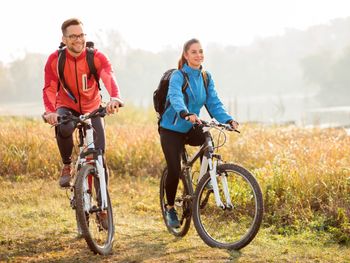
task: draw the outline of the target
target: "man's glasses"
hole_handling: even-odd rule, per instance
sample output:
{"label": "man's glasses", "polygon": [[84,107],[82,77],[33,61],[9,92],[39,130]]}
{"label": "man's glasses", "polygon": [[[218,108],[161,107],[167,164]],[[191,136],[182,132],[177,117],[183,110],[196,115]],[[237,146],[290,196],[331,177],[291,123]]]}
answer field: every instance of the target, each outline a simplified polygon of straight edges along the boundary
{"label": "man's glasses", "polygon": [[86,34],[83,33],[78,35],[74,34],[67,36],[65,37],[69,38],[69,39],[74,41],[78,39],[84,39],[86,35]]}

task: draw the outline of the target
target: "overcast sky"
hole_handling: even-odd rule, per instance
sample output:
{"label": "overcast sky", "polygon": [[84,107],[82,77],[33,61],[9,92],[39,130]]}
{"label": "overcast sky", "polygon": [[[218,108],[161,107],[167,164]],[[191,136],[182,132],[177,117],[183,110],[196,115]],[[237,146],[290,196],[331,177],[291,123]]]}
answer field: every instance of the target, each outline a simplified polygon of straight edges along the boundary
{"label": "overcast sky", "polygon": [[238,46],[250,44],[254,39],[263,37],[283,34],[286,28],[291,28],[303,30],[313,25],[329,23],[332,19],[350,17],[350,0],[344,0],[192,0],[93,0],[60,0],[56,1],[28,0],[8,0],[6,4],[2,1],[0,20],[1,43],[0,60],[5,63],[17,58],[26,52],[36,52],[47,54],[55,50],[61,39],[60,26],[65,19],[72,17],[78,17],[84,22],[86,34],[91,37],[101,31],[111,29],[117,30],[125,41],[132,47],[156,52],[166,47],[181,47],[183,43],[190,38],[195,37],[200,39],[204,47],[208,44],[214,42],[224,45],[234,45]]}

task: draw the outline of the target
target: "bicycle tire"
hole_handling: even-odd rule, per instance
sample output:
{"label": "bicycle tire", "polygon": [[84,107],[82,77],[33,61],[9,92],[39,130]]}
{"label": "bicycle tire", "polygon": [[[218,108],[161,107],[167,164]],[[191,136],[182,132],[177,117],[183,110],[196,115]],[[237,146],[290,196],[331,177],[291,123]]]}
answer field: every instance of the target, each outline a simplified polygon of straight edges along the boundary
{"label": "bicycle tire", "polygon": [[223,203],[225,203],[225,198],[223,194],[222,184],[220,182],[220,176],[226,176],[230,195],[233,206],[231,209],[222,209],[216,205],[213,191],[208,185],[210,178],[209,171],[204,175],[197,186],[193,200],[193,221],[197,232],[203,241],[209,246],[226,249],[238,250],[248,245],[254,238],[258,232],[263,218],[263,199],[260,187],[256,179],[249,171],[242,167],[234,164],[222,164],[217,167],[218,182],[220,197]]}
{"label": "bicycle tire", "polygon": [[177,237],[182,237],[186,235],[190,227],[192,210],[191,212],[191,202],[188,187],[183,176],[180,177],[179,183],[175,199],[175,209],[177,210],[178,216],[180,223],[180,228],[175,228],[171,227],[167,224],[166,213],[166,209],[167,203],[166,199],[165,186],[166,179],[168,172],[167,168],[165,168],[162,173],[162,176],[160,182],[160,203],[162,214],[163,219],[165,224],[167,228],[170,233]]}
{"label": "bicycle tire", "polygon": [[[82,235],[86,241],[90,249],[96,254],[106,255],[111,253],[114,239],[114,228],[112,207],[108,191],[106,188],[107,194],[107,221],[104,225],[99,218],[97,210],[91,211],[91,208],[98,207],[98,199],[99,179],[94,175],[96,168],[91,165],[84,165],[79,172],[75,184],[76,210],[77,219],[82,231]],[[89,177],[95,182],[89,186]],[[88,213],[85,211],[89,209]]]}
{"label": "bicycle tire", "polygon": [[77,213],[75,212],[76,223],[77,229],[77,237],[78,239],[83,238],[83,236],[79,220],[78,219]]}

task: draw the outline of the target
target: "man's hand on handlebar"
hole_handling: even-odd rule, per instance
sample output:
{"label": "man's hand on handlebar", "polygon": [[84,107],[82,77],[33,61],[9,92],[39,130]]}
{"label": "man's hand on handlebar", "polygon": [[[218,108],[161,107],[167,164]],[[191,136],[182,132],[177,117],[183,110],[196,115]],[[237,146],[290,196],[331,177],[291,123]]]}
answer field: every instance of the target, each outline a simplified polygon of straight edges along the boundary
{"label": "man's hand on handlebar", "polygon": [[108,114],[113,114],[118,112],[119,111],[119,107],[122,107],[123,106],[123,102],[121,100],[117,99],[111,99],[111,101],[107,103],[106,108],[107,115]]}
{"label": "man's hand on handlebar", "polygon": [[45,122],[49,123],[50,125],[54,125],[58,123],[58,117],[59,115],[55,112],[51,112],[49,113],[45,113],[42,115],[42,119],[43,118]]}

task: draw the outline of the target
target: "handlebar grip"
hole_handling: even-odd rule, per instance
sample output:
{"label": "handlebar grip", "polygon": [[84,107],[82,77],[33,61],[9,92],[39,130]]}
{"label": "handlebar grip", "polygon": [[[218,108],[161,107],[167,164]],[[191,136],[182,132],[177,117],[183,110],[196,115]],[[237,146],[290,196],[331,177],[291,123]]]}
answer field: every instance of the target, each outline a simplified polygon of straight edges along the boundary
{"label": "handlebar grip", "polygon": [[44,112],[41,116],[43,121],[45,122],[43,123],[48,123],[45,117],[45,113]]}

